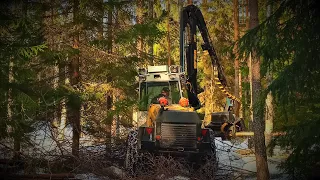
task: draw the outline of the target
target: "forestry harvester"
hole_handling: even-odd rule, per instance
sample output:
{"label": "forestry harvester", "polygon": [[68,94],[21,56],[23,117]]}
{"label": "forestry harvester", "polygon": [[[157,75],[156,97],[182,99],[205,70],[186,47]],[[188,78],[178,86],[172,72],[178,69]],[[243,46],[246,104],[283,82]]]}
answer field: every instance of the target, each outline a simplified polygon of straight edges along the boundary
{"label": "forestry harvester", "polygon": [[230,103],[226,106],[226,110],[223,112],[212,113],[212,122],[206,126],[195,111],[201,107],[198,97],[197,76],[197,47],[196,34],[197,28],[200,32],[204,43],[200,47],[210,56],[214,73],[214,81],[227,96],[229,100],[239,102],[239,99],[229,93],[226,87],[227,83],[222,68],[210,39],[206,25],[201,11],[195,5],[188,5],[181,11],[180,24],[180,65],[173,65],[151,66],[139,69],[139,94],[140,102],[139,111],[134,114],[136,118],[139,126],[137,131],[133,131],[129,133],[127,143],[127,151],[125,165],[128,170],[134,171],[139,153],[144,152],[150,152],[154,154],[160,154],[181,155],[191,157],[191,159],[202,159],[210,157],[214,162],[216,154],[214,136],[220,134],[224,135],[236,130],[235,125],[238,122],[230,109]]}

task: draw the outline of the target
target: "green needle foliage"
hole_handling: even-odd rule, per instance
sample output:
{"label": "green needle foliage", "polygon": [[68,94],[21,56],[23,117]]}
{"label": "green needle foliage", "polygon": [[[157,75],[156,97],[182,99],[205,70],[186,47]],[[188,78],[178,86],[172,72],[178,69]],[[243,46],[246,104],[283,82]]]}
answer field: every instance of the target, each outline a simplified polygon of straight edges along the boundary
{"label": "green needle foliage", "polygon": [[320,108],[319,104],[320,96],[319,92],[320,86],[320,64],[319,58],[320,36],[319,27],[320,29],[320,2],[316,0],[301,1],[299,0],[287,0],[283,1],[274,1],[270,4],[274,7],[278,7],[276,11],[256,28],[247,33],[240,41],[241,52],[249,52],[254,48],[262,58],[262,73],[265,74],[267,70],[272,73],[274,79],[265,92],[271,91],[274,94],[276,102],[276,111],[275,122],[277,130],[285,130],[288,134],[278,139],[281,145],[292,148],[292,152],[283,166],[287,172],[291,173],[297,178],[308,178],[316,168],[319,168],[320,156],[320,139],[320,131],[318,130],[320,123]]}
{"label": "green needle foliage", "polygon": [[[19,141],[24,138],[24,134],[32,130],[31,125],[34,121],[34,117],[40,114],[41,107],[37,100],[40,98],[39,89],[37,86],[37,73],[40,68],[36,68],[36,64],[35,57],[45,51],[47,47],[41,35],[42,33],[42,23],[41,19],[42,11],[41,4],[33,3],[28,4],[20,2],[2,1],[0,5],[0,40],[0,72],[1,76],[0,97],[1,101],[0,106],[0,139],[10,136]],[[7,127],[11,126],[14,131],[7,131]],[[12,102],[9,108],[8,104],[9,100]],[[12,76],[11,80],[8,79]]]}

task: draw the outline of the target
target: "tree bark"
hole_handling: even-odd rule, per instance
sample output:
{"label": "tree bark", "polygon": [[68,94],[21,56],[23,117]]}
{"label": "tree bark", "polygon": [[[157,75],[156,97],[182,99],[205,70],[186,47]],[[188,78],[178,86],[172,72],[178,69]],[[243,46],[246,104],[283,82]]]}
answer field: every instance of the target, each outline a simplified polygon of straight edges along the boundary
{"label": "tree bark", "polygon": [[[12,89],[11,87],[8,88],[7,97],[7,117],[9,124],[7,127],[7,132],[9,133],[13,133],[13,137],[14,155],[13,159],[19,159],[20,157],[20,135],[18,135],[17,130],[18,125],[12,125],[14,124],[18,124],[18,122],[14,123],[13,120],[13,101],[14,103]],[[8,79],[9,85],[14,82],[14,74],[13,69],[14,65],[13,58],[10,58],[9,61],[8,68],[9,66],[8,73]]]}
{"label": "tree bark", "polygon": [[[69,111],[68,115],[69,120],[72,124],[73,131],[72,154],[73,156],[78,157],[79,155],[79,142],[81,129],[80,122],[80,110],[81,104],[75,104],[79,102],[73,102],[72,105],[68,107]],[[72,58],[69,67],[69,71],[70,83],[72,86],[76,86],[80,81],[80,74],[79,69],[80,57],[78,53],[78,51]],[[78,50],[79,48],[79,0],[74,0],[73,3],[73,21],[75,25],[75,34],[73,38],[73,49]]]}
{"label": "tree bark", "polygon": [[[108,37],[107,46],[107,50],[109,54],[112,54],[113,50],[113,16],[113,7],[108,9],[108,20],[107,31]],[[109,115],[107,118],[106,131],[106,143],[107,147],[110,146],[111,142],[112,131],[113,117]],[[113,93],[110,89],[107,94],[106,101],[106,107],[108,112],[112,110],[113,98]],[[112,82],[112,76],[110,73],[107,78],[107,82],[108,84]],[[108,1],[112,4],[112,0]],[[108,148],[107,149],[108,151]]]}
{"label": "tree bark", "polygon": [[[56,43],[56,39],[57,39],[54,33],[52,32],[51,27],[54,27],[54,19],[55,5],[55,1],[52,0],[50,3],[50,11],[49,15],[50,19],[50,24],[49,22],[48,28],[50,29],[49,34],[50,32],[50,39],[48,40],[48,44],[50,48],[51,51],[57,50]],[[57,138],[59,133],[58,129],[60,121],[61,120],[59,115],[61,114],[59,105],[59,101],[54,100],[55,107],[56,107],[54,111],[53,118],[51,125],[53,133],[56,139],[56,136]],[[55,60],[55,64],[53,68],[53,78],[54,76],[53,83],[53,87],[56,91],[59,85],[59,64],[58,60]]]}
{"label": "tree bark", "polygon": [[271,93],[272,92],[269,92],[266,99],[266,104],[265,121],[265,133],[266,137],[265,141],[267,148],[270,143],[272,139],[273,126],[274,114],[273,101],[273,97]]}
{"label": "tree bark", "polygon": [[103,40],[104,24],[103,20],[104,18],[104,4],[103,0],[101,0],[99,4],[100,5],[99,10],[99,19],[100,23],[99,21],[100,24],[98,26],[98,40]]}
{"label": "tree bark", "polygon": [[[11,124],[13,119],[12,116],[13,116],[12,109],[13,104],[12,89],[11,87],[8,88],[7,97],[7,116],[9,124],[7,127],[7,131],[8,133],[12,133],[13,132],[13,128]],[[14,62],[13,64],[13,58],[11,58],[9,59],[8,70],[8,79],[9,85],[14,82],[13,71]]]}
{"label": "tree bark", "polygon": [[[67,121],[67,111],[66,102],[66,98],[63,98],[59,103],[57,108],[58,110],[59,121],[58,134],[58,140],[64,140],[66,123]],[[67,68],[64,62],[64,60],[60,60],[60,58],[58,62],[59,70],[59,82],[58,82],[60,86],[67,84],[68,79],[67,77],[66,70]],[[68,58],[67,56],[65,62],[69,62]],[[58,49],[60,50],[60,41]]]}
{"label": "tree bark", "polygon": [[[233,0],[234,10],[234,17],[233,21],[234,25],[234,37],[235,45],[233,50],[234,56],[235,54],[234,67],[235,71],[234,86],[234,95],[239,98],[239,60],[238,49],[239,31],[239,4],[238,0]],[[236,102],[234,103],[235,107],[235,109],[234,107],[236,117],[239,117],[239,108],[240,104]]]}
{"label": "tree bark", "polygon": [[[240,69],[238,75],[239,73],[239,98],[241,102],[242,99],[242,75]],[[238,109],[239,115],[238,117],[241,118],[243,118],[243,105],[242,103],[238,103],[239,107]]]}
{"label": "tree bark", "polygon": [[252,97],[253,92],[253,88],[252,87],[253,83],[252,79],[253,81],[252,76],[252,56],[250,52],[248,62],[249,71],[249,75],[250,91],[250,117],[250,126],[249,130],[252,130],[253,132],[252,124],[253,126],[253,95]]}
{"label": "tree bark", "polygon": [[[154,0],[149,0],[148,9],[148,14],[149,20],[152,20],[154,15],[153,16],[154,12],[153,10],[154,8]],[[149,43],[149,53],[151,56],[150,61],[150,65],[154,65],[154,60],[153,53],[154,49],[153,48],[154,43],[151,39]]]}
{"label": "tree bark", "polygon": [[[274,116],[273,101],[273,97],[271,93],[272,92],[269,92],[266,99],[266,103],[265,126],[265,132],[266,138],[265,142],[267,147],[268,147],[272,139],[273,125]],[[270,70],[268,70],[267,75],[267,80],[268,86],[269,86],[272,80],[272,76],[270,72]],[[268,5],[267,8],[267,18],[270,17],[271,13],[271,5]]]}
{"label": "tree bark", "polygon": [[167,10],[168,14],[167,23],[167,41],[168,45],[167,43],[168,60],[168,66],[172,65],[171,64],[171,48],[170,33],[170,0],[167,0]]}
{"label": "tree bark", "polygon": [[[257,180],[265,180],[270,179],[269,174],[265,142],[264,127],[264,123],[261,112],[258,111],[258,104],[260,96],[261,90],[260,67],[260,59],[253,48],[252,53],[252,87],[253,91],[252,98],[252,102],[254,106],[253,113],[253,123],[254,139],[255,151],[257,171]],[[258,12],[258,4],[257,0],[249,0],[250,16],[250,29],[252,29],[259,25]]]}
{"label": "tree bark", "polygon": [[246,0],[246,30],[249,30],[250,29],[250,25],[249,10],[249,0]]}
{"label": "tree bark", "polygon": [[[113,7],[111,8],[109,8],[108,13],[108,21],[107,30],[108,38],[107,45],[108,53],[111,54],[112,54],[113,42],[113,28],[112,30],[113,22],[113,17],[112,19],[113,11]],[[109,0],[110,3],[112,3],[112,0]]]}
{"label": "tree bark", "polygon": [[[251,131],[253,131],[253,112],[252,95],[252,61],[252,57],[250,52],[249,57],[247,60],[247,65],[249,69],[248,81],[246,81],[250,84],[250,88],[249,91],[246,95],[246,100],[248,101],[249,99],[250,104],[248,112],[249,116],[248,130]],[[249,8],[249,0],[246,0],[246,30],[247,32],[250,28]],[[250,149],[254,148],[254,144],[253,139],[252,137],[249,137],[248,142],[248,146]]]}
{"label": "tree bark", "polygon": [[[137,17],[137,21],[136,19],[137,24],[142,24],[143,22],[143,0],[138,0],[136,1],[137,3],[137,7],[136,11]],[[137,53],[138,57],[141,57],[143,50],[144,46],[143,48],[143,39],[139,35],[137,42]]]}

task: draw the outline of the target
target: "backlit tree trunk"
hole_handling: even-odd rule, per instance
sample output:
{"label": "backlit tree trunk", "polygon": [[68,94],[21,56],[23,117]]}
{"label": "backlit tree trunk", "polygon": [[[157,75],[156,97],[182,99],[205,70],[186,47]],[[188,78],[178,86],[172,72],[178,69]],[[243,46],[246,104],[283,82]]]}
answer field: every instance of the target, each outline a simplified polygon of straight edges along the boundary
{"label": "backlit tree trunk", "polygon": [[[58,140],[64,140],[66,123],[67,121],[67,111],[66,102],[66,98],[63,98],[59,103],[57,108],[58,110],[58,115],[60,119],[60,121],[58,129]],[[60,59],[58,60],[59,72],[59,86],[61,86],[65,85],[69,82],[66,71],[67,68],[64,62],[64,60]],[[67,56],[65,62],[69,62],[68,58]],[[60,43],[62,42],[59,42],[59,51],[60,49]]]}
{"label": "backlit tree trunk", "polygon": [[171,48],[170,33],[170,0],[167,0],[167,10],[168,14],[167,23],[167,41],[168,45],[167,43],[168,60],[168,66],[172,65],[171,64]]}
{"label": "backlit tree trunk", "polygon": [[100,24],[98,26],[98,40],[103,40],[104,24],[103,19],[104,21],[104,4],[103,0],[100,0],[100,3],[98,3],[102,6],[99,7],[99,19],[100,23],[99,21]]}
{"label": "backlit tree trunk", "polygon": [[[113,22],[113,7],[110,7],[108,11],[108,20],[107,18],[108,23],[107,28],[107,39],[108,37],[107,44],[107,50],[109,54],[112,54],[113,50],[113,29],[112,30]],[[113,117],[109,115],[107,118],[106,133],[106,137],[107,141],[106,142],[108,148],[108,144],[110,147],[111,140]],[[108,94],[106,98],[106,107],[108,111],[111,111],[112,109],[113,95],[112,95],[113,93],[110,89],[107,94]],[[112,76],[110,73],[107,78],[107,83],[111,83],[112,81]],[[108,2],[110,2],[110,4],[112,4],[112,0]]]}
{"label": "backlit tree trunk", "polygon": [[273,126],[274,114],[273,101],[273,97],[271,93],[272,92],[269,92],[266,99],[266,104],[265,121],[265,125],[266,145],[267,146],[269,145],[272,139]]}
{"label": "backlit tree trunk", "polygon": [[246,0],[246,30],[249,30],[250,29],[250,25],[249,10],[249,0]]}
{"label": "backlit tree trunk", "polygon": [[[48,44],[50,48],[51,51],[53,51],[57,50],[57,45],[56,47],[58,37],[56,35],[51,28],[55,26],[54,23],[55,18],[54,20],[55,5],[55,1],[52,0],[50,3],[50,12],[48,12],[48,16],[50,17],[50,21],[47,25],[49,30],[48,32],[50,33],[48,39]],[[59,101],[55,100],[54,99],[54,103],[56,107],[54,111],[53,117],[51,125],[54,137],[54,138],[58,137],[59,131],[58,129],[61,118],[59,115],[61,114],[61,110],[59,105]],[[59,64],[58,60],[55,60],[53,70],[53,78],[54,76],[53,83],[53,87],[56,91],[59,85]],[[47,20],[49,19],[45,19],[45,21]]]}
{"label": "backlit tree trunk", "polygon": [[[233,51],[234,55],[235,53],[234,67],[235,71],[234,86],[234,95],[237,97],[239,97],[239,62],[238,47],[239,33],[239,5],[238,0],[233,0],[234,10],[234,17],[233,21],[234,25],[234,37],[235,45]],[[240,104],[236,102],[235,103],[235,108],[234,108],[236,117],[239,117],[239,108]]]}
{"label": "backlit tree trunk", "polygon": [[[12,89],[11,87],[8,88],[7,97],[7,117],[9,124],[7,127],[7,132],[9,133],[13,133],[14,153],[14,159],[19,159],[20,145],[20,139],[18,134],[16,133],[17,129],[18,125],[17,127],[18,122],[12,122],[14,121],[13,116],[13,105],[14,101]],[[10,58],[9,61],[8,68],[9,66],[8,73],[8,80],[9,84],[13,83],[14,81],[14,74],[13,70],[14,66],[13,58]]]}
{"label": "backlit tree trunk", "polygon": [[[266,148],[265,144],[264,125],[264,121],[261,112],[258,111],[258,104],[261,92],[260,66],[260,58],[256,53],[254,49],[252,49],[252,90],[253,88],[252,97],[252,102],[254,106],[253,113],[253,126],[254,136],[255,154],[256,158],[257,176],[257,180],[266,180],[270,179],[267,161]],[[250,29],[254,28],[259,25],[258,12],[258,4],[257,0],[249,0],[250,18]]]}
{"label": "backlit tree trunk", "polygon": [[[70,104],[68,110],[69,110],[68,117],[70,122],[71,122],[73,130],[72,154],[73,156],[78,157],[79,153],[79,142],[81,130],[80,123],[80,112],[81,106],[80,101],[74,102],[74,101],[79,98],[75,97]],[[69,71],[70,83],[72,86],[76,86],[80,81],[80,76],[79,67],[80,57],[78,53],[78,52],[72,57],[71,62],[69,65]],[[75,34],[73,38],[73,48],[76,50],[80,49],[79,48],[79,0],[74,0],[73,3],[73,19],[75,30]]]}
{"label": "backlit tree trunk", "polygon": [[[249,69],[248,81],[246,81],[250,84],[250,88],[248,93],[246,95],[248,100],[249,98],[250,100],[249,113],[248,111],[249,117],[248,130],[251,131],[253,131],[253,116],[252,93],[252,58],[251,53],[250,53],[247,60],[247,65]],[[249,9],[249,0],[246,0],[246,30],[247,32],[250,28],[250,24]],[[248,146],[251,150],[254,146],[253,137],[249,137],[248,140]],[[249,97],[247,96],[248,94],[249,96]]]}
{"label": "backlit tree trunk", "polygon": [[[7,114],[8,122],[11,123],[12,123],[12,115],[13,117],[12,111],[13,101],[12,92],[12,88],[10,87],[8,88],[7,97]],[[8,68],[9,66],[8,73],[8,80],[9,84],[13,83],[14,78],[13,75],[13,67],[14,65],[13,60],[11,57],[9,60]],[[12,133],[13,130],[11,125],[9,124],[7,127],[7,131],[8,133]]]}
{"label": "backlit tree trunk", "polygon": [[[266,105],[265,122],[265,127],[266,143],[267,148],[272,139],[273,124],[274,116],[273,100],[273,96],[272,96],[271,92],[269,92],[266,99]],[[269,86],[272,80],[272,76],[270,72],[271,71],[267,72],[267,82]],[[267,16],[268,18],[271,14],[271,5],[268,5],[267,10]]]}
{"label": "backlit tree trunk", "polygon": [[[152,20],[154,15],[153,16],[154,10],[153,12],[154,6],[154,0],[149,0],[148,9],[148,14],[149,20]],[[153,50],[154,50],[153,48],[154,42],[150,40],[149,45],[149,53],[151,57],[149,61],[150,63],[150,65],[154,65]]]}
{"label": "backlit tree trunk", "polygon": [[[141,0],[137,0],[136,3],[137,1],[136,16],[137,14],[136,20],[137,24],[142,24],[143,22],[143,2],[145,1]],[[139,35],[137,42],[137,53],[138,57],[141,57],[143,50],[144,46],[143,48],[143,39]]]}

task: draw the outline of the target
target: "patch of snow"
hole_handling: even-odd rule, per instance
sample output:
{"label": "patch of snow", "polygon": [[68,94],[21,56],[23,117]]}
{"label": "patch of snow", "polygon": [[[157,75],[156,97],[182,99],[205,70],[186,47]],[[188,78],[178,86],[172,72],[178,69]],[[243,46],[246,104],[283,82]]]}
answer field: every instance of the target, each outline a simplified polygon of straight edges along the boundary
{"label": "patch of snow", "polygon": [[165,176],[166,175],[162,174],[156,177],[158,178],[155,178],[161,180],[165,178]]}
{"label": "patch of snow", "polygon": [[125,172],[121,169],[117,167],[113,166],[110,166],[110,167],[103,169],[109,174],[110,174],[111,177],[120,178],[126,177],[125,176]]}
{"label": "patch of snow", "polygon": [[166,180],[190,180],[190,178],[182,176],[175,176],[173,177],[172,177]]}
{"label": "patch of snow", "polygon": [[86,173],[88,174],[77,174],[75,175],[75,179],[88,180],[108,180],[111,178],[103,177],[99,177],[94,174],[90,173]]}
{"label": "patch of snow", "polygon": [[[256,165],[256,159],[254,153],[251,153],[247,155],[242,155],[238,153],[237,152],[237,151],[242,150],[248,150],[248,141],[247,139],[240,143],[233,143],[229,141],[222,141],[221,138],[216,138],[215,143],[216,143],[218,162],[219,160],[219,166],[228,167],[226,168],[237,170],[248,172],[249,174],[253,174],[257,172]],[[274,152],[278,155],[283,154],[281,155],[283,156],[278,156],[268,157],[268,163],[269,171],[271,175],[271,177],[274,176],[278,177],[284,173],[277,167],[281,162],[285,160],[285,156],[282,155],[286,152],[284,152],[277,147],[276,148]],[[283,176],[284,179],[287,176]]]}

